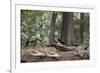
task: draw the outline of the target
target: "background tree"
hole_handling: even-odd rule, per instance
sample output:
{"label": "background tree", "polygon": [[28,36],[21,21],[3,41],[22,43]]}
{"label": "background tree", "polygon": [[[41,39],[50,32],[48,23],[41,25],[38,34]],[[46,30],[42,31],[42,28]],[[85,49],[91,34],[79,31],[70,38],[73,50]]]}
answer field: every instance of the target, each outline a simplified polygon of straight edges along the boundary
{"label": "background tree", "polygon": [[49,38],[50,42],[49,40],[50,44],[56,43],[55,42],[55,30],[56,28],[55,27],[57,15],[57,13],[53,12],[55,13],[52,13],[51,23],[50,28],[50,40]]}
{"label": "background tree", "polygon": [[81,17],[80,30],[80,43],[83,43],[84,41],[84,37],[83,39],[84,35],[84,24],[85,26],[84,22],[85,18],[84,13],[81,13]]}
{"label": "background tree", "polygon": [[85,13],[81,13],[80,18],[81,16],[80,25],[80,43],[84,43],[89,41],[89,14]]}
{"label": "background tree", "polygon": [[90,34],[89,29],[89,23],[90,25],[89,20],[89,13],[81,13],[77,12],[75,13],[74,14],[73,20],[74,22],[73,21],[74,26],[75,38],[77,43],[81,44],[85,42],[89,42],[89,32]]}

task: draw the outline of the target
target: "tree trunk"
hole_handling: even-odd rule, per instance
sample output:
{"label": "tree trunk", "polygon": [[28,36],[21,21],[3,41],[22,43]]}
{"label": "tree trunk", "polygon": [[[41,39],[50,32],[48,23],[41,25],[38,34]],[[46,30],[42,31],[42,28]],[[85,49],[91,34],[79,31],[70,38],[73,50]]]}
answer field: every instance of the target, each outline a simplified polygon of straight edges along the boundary
{"label": "tree trunk", "polygon": [[75,38],[73,26],[73,13],[69,12],[64,12],[63,15],[62,29],[61,32],[61,37],[62,43],[63,41],[65,45],[71,45],[75,43]]}
{"label": "tree trunk", "polygon": [[84,19],[84,13],[81,13],[81,17],[80,30],[80,43],[83,43],[84,41],[84,34],[83,36],[84,32],[84,21],[83,23]]}
{"label": "tree trunk", "polygon": [[51,22],[50,31],[51,31],[50,34],[50,40],[49,38],[50,44],[54,43],[55,39],[55,26],[57,14],[55,13],[52,14]]}

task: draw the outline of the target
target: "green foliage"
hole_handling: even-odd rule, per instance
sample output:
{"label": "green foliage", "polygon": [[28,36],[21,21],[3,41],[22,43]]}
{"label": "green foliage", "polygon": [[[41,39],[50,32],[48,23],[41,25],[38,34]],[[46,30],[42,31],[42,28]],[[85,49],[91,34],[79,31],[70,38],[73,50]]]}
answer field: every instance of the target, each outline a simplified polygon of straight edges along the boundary
{"label": "green foliage", "polygon": [[24,47],[26,42],[29,41],[32,46],[46,46],[44,45],[48,44],[48,38],[50,30],[48,30],[50,25],[50,20],[51,16],[50,18],[51,12],[36,11],[26,10],[21,10],[21,43],[22,47]]}

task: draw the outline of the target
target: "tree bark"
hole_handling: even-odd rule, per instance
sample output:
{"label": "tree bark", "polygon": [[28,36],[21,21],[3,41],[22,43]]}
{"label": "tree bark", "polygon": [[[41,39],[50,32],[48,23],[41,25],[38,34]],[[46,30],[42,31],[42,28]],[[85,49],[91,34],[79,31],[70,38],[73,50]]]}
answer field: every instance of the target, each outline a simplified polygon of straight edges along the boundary
{"label": "tree bark", "polygon": [[75,38],[73,26],[73,13],[71,12],[64,12],[63,15],[63,19],[61,33],[61,37],[62,43],[63,41],[65,45],[71,45],[75,43]]}

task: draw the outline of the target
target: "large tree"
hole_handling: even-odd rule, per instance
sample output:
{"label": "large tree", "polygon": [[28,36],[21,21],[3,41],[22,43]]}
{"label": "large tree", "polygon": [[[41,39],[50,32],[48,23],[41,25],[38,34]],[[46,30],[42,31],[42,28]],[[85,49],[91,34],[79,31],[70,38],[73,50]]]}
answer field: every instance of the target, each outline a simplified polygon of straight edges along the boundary
{"label": "large tree", "polygon": [[75,42],[75,38],[73,26],[73,13],[71,12],[63,12],[63,19],[62,23],[61,36],[61,41],[66,45],[73,45]]}

